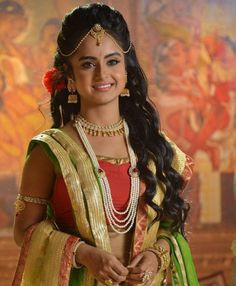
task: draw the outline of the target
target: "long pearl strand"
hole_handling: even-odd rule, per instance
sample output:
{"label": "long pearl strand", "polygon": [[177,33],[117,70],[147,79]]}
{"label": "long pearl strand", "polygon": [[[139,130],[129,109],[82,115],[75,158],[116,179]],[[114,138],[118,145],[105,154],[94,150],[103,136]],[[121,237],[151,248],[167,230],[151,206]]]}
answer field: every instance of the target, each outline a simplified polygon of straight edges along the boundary
{"label": "long pearl strand", "polygon": [[[95,168],[100,182],[102,187],[103,204],[107,218],[112,229],[117,233],[123,234],[128,232],[134,224],[136,214],[139,195],[139,172],[136,165],[136,157],[132,148],[129,141],[129,131],[127,123],[123,120],[125,137],[128,150],[128,153],[131,165],[128,172],[130,176],[131,180],[131,186],[130,197],[126,209],[122,211],[118,211],[114,206],[112,199],[109,183],[104,170],[100,166],[93,150],[80,123],[80,121],[75,119],[75,124],[74,124],[86,150]],[[116,215],[125,215],[125,219],[118,219]]]}

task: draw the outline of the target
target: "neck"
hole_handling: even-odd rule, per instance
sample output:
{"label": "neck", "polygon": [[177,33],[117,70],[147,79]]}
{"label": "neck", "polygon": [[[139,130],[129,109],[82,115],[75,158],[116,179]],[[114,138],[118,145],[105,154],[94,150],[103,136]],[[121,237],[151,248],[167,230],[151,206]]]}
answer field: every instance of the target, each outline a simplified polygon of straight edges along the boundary
{"label": "neck", "polygon": [[120,114],[118,107],[114,112],[114,109],[107,108],[103,107],[89,108],[82,108],[82,106],[81,105],[80,115],[84,118],[91,123],[102,126],[109,125],[113,124],[119,121],[121,117]]}

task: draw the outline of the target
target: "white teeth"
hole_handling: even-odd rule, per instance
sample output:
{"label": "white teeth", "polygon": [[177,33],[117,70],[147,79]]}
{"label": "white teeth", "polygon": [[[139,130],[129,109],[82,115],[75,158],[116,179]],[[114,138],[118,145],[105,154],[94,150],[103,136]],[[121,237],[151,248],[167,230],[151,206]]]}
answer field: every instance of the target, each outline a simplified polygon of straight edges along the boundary
{"label": "white teeth", "polygon": [[96,85],[95,88],[103,89],[108,88],[112,85],[110,84],[105,84],[103,85]]}

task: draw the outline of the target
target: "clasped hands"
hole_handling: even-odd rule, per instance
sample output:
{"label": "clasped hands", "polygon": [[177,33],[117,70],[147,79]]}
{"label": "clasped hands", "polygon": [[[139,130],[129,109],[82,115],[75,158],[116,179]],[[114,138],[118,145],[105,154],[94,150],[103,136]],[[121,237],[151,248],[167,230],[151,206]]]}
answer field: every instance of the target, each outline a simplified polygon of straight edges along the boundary
{"label": "clasped hands", "polygon": [[147,286],[151,285],[153,279],[159,268],[158,260],[155,254],[149,251],[145,251],[136,256],[126,268],[114,255],[113,255],[105,251],[89,245],[85,244],[80,246],[80,250],[77,254],[76,260],[87,268],[97,280],[103,283],[104,285],[113,286],[119,285],[120,283],[125,282],[134,285],[143,284],[141,285]]}

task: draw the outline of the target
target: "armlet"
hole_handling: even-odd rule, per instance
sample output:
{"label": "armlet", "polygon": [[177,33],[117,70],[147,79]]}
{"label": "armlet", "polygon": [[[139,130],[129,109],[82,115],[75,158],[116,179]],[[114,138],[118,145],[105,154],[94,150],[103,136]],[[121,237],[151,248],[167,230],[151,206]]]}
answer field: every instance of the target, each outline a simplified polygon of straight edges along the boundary
{"label": "armlet", "polygon": [[18,214],[24,210],[26,206],[25,203],[26,202],[37,204],[43,205],[47,205],[49,204],[49,200],[44,199],[36,197],[27,196],[20,194],[18,194],[16,198],[15,205],[16,214]]}

